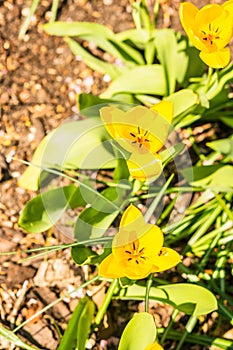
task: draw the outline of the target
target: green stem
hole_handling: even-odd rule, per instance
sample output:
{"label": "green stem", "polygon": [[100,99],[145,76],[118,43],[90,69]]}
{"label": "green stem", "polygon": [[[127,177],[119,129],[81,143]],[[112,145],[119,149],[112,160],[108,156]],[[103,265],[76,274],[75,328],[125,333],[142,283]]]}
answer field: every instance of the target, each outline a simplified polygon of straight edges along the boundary
{"label": "green stem", "polygon": [[94,324],[92,328],[94,329],[95,327],[99,325],[103,318],[112,299],[112,297],[114,293],[115,289],[118,284],[118,280],[116,279],[114,279],[111,284],[105,296],[105,298],[101,307],[97,313]]}
{"label": "green stem", "polygon": [[185,341],[187,337],[191,332],[192,334],[192,331],[194,328],[197,322],[197,317],[195,316],[190,316],[190,317],[187,323],[185,329],[186,327],[186,329],[181,338],[179,342],[177,348],[176,346],[176,350],[180,350],[182,348],[183,344]]}
{"label": "green stem", "polygon": [[74,178],[68,175],[61,172],[61,171],[48,168],[41,165],[34,164],[27,161],[15,158],[11,158],[14,160],[24,164],[38,168],[52,174],[63,177],[70,180],[75,183],[76,183],[81,187],[85,189],[98,197],[99,197],[111,206],[116,210],[120,211],[122,209],[116,205],[111,201],[100,193],[94,189]]}
{"label": "green stem", "polygon": [[18,35],[19,40],[22,40],[24,37],[30,24],[32,17],[34,14],[39,4],[40,0],[33,0],[30,8],[29,13],[22,25],[19,32],[19,37]]}
{"label": "green stem", "polygon": [[205,92],[207,93],[210,87],[210,85],[213,73],[213,69],[212,67],[208,67],[208,71],[207,82]]}
{"label": "green stem", "polygon": [[150,289],[153,283],[153,274],[150,274],[147,280],[146,286],[145,301],[145,312],[149,312],[149,297]]}
{"label": "green stem", "polygon": [[50,22],[54,22],[56,19],[57,12],[59,3],[59,0],[53,0],[52,4],[52,8],[51,11],[52,15],[50,19]]}
{"label": "green stem", "polygon": [[176,317],[177,317],[179,312],[178,309],[174,309],[174,310],[171,317],[170,321],[163,334],[160,341],[160,343],[162,346],[164,342],[167,337],[169,332],[170,332],[172,326],[175,321]]}
{"label": "green stem", "polygon": [[149,221],[150,218],[153,214],[156,208],[160,202],[163,196],[172,180],[174,176],[174,174],[171,174],[171,175],[160,191],[157,196],[152,202],[149,207],[145,215],[144,216],[145,221]]}

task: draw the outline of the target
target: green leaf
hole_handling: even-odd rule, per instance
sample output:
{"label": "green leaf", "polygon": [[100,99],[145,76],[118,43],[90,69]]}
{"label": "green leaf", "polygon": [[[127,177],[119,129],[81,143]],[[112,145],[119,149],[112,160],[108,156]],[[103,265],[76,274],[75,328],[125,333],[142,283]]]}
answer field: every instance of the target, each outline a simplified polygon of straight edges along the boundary
{"label": "green leaf", "polygon": [[102,61],[94,56],[82,47],[79,43],[74,40],[70,38],[66,38],[65,40],[69,46],[71,50],[75,56],[81,56],[82,60],[92,69],[101,73],[102,74],[107,74],[113,79],[117,78],[120,74],[122,74],[128,69],[125,67],[120,67],[110,63]]}
{"label": "green leaf", "polygon": [[122,203],[124,196],[129,193],[123,188],[114,188],[109,187],[100,193],[110,201],[110,202],[116,206],[115,208],[105,201],[101,198],[97,198],[93,201],[92,206],[83,210],[78,217],[75,226],[74,233],[77,240],[80,241],[86,240],[90,238],[94,238],[103,236],[103,235],[120,212],[120,204]]}
{"label": "green leaf", "polygon": [[190,111],[194,110],[197,106],[199,104],[199,100],[198,95],[191,90],[189,89],[183,89],[165,98],[165,100],[172,102],[174,107],[174,117],[173,121],[176,125],[178,121],[182,120],[182,118],[190,113]]}
{"label": "green leaf", "polygon": [[137,30],[139,29],[128,29],[130,30],[123,31],[116,34],[115,35],[118,40],[123,42],[123,41],[128,43],[128,42],[132,45],[136,46],[139,50],[143,50],[149,40],[149,34],[147,30],[143,29]]}
{"label": "green leaf", "polygon": [[228,157],[230,157],[233,161],[233,135],[232,135],[228,138],[219,140],[211,142],[206,143],[206,145],[217,152],[221,153]]}
{"label": "green leaf", "polygon": [[102,123],[99,118],[89,118],[86,120],[72,121],[64,123],[54,130],[43,139],[37,148],[31,162],[34,165],[30,165],[26,170],[19,181],[19,186],[23,187],[30,190],[37,190],[39,187],[39,182],[43,167],[44,168],[48,168],[61,170],[80,169],[85,169],[114,168],[116,164],[114,157],[111,152],[111,147],[108,141],[109,137]]}
{"label": "green leaf", "polygon": [[93,316],[95,311],[95,306],[92,300],[88,297],[84,297],[84,298],[80,300],[72,315],[71,319],[69,320],[67,328],[62,338],[59,346],[57,350],[86,350],[85,344],[89,334]]}
{"label": "green leaf", "polygon": [[34,198],[32,200],[28,201],[21,214],[18,222],[19,226],[28,232],[33,232],[33,233],[46,231],[56,223],[62,216],[65,211],[68,207],[76,207],[85,205],[86,203],[81,196],[80,189],[72,185],[63,187],[50,190],[42,193],[38,195]]}
{"label": "green leaf", "polygon": [[72,246],[71,250],[71,254],[72,258],[76,264],[81,265],[88,264],[90,263],[92,258],[99,257],[99,255],[90,248],[83,245],[79,245],[75,246]]}
{"label": "green leaf", "polygon": [[177,54],[174,62],[173,63],[174,69],[175,67],[176,77],[177,81],[184,86],[188,86],[190,78],[197,77],[201,77],[205,70],[206,66],[202,61],[199,56],[199,52],[190,42],[187,37],[179,32],[176,32],[177,48]]}
{"label": "green leaf", "polygon": [[176,71],[174,68],[174,62],[176,62],[177,50],[177,44],[175,34],[172,29],[162,29],[156,31],[155,40],[156,47],[157,51],[157,57],[163,68],[166,84],[166,91],[165,95],[167,96],[171,94],[175,91],[176,81]]}
{"label": "green leaf", "polygon": [[[167,303],[184,312],[191,315],[197,316],[206,314],[211,312],[217,308],[217,301],[214,295],[210,291],[205,288],[198,285],[183,283],[179,283],[177,284],[171,284],[154,287],[150,287],[150,299],[158,300]],[[139,284],[127,287],[127,292],[121,297],[124,299],[130,299],[145,300],[145,286],[137,285]]]}
{"label": "green leaf", "polygon": [[20,347],[20,349],[32,350],[36,350],[37,349],[27,344],[20,339],[14,332],[7,329],[1,326],[0,327],[0,335],[16,346]]}
{"label": "green leaf", "polygon": [[164,72],[162,66],[157,64],[149,65],[136,67],[126,71],[112,82],[105,92],[101,94],[101,98],[110,98],[116,94],[120,93],[127,92],[134,94],[142,94],[161,95],[161,96],[165,95],[166,90],[166,86]]}
{"label": "green leaf", "polygon": [[119,58],[128,65],[132,66],[136,64],[144,64],[144,60],[142,56],[139,51],[133,48],[117,39],[117,38],[111,30],[105,26],[97,23],[89,22],[60,22],[58,21],[54,23],[49,23],[44,25],[44,29],[48,34],[52,35],[65,36],[69,36],[78,37],[82,39],[96,44],[99,48],[117,58]]}
{"label": "green leaf", "polygon": [[144,312],[140,312],[142,313],[135,314],[131,320],[129,321],[122,334],[119,345],[118,350],[140,350],[144,349],[155,341],[156,335],[156,328],[154,320],[151,314]]}
{"label": "green leaf", "polygon": [[184,177],[194,186],[206,188],[211,188],[217,191],[232,191],[233,183],[232,184],[233,172],[233,166],[229,165],[217,164],[216,165],[202,166],[197,166],[190,168],[186,168],[181,171]]}

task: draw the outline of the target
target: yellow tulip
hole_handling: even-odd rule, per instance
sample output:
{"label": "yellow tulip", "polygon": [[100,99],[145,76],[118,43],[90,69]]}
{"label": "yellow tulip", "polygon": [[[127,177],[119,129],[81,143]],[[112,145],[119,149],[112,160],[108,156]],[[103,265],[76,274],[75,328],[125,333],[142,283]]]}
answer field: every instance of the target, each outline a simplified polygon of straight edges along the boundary
{"label": "yellow tulip", "polygon": [[200,50],[200,58],[209,66],[213,68],[223,68],[230,62],[230,50],[226,47],[232,37],[233,31],[233,0],[228,0],[223,5],[213,4],[207,5],[198,10],[198,8],[191,3],[185,2],[180,4],[179,13],[182,25],[190,40],[195,47]]}
{"label": "yellow tulip", "polygon": [[152,344],[151,344],[144,349],[145,350],[164,350],[164,348],[156,342]]}
{"label": "yellow tulip", "polygon": [[100,264],[99,269],[99,273],[102,277],[113,278],[127,277],[131,279],[141,279],[146,277],[151,273],[163,271],[172,268],[180,262],[180,256],[174,249],[163,247],[164,236],[162,232],[158,226],[146,223],[139,209],[131,204],[124,212],[120,224],[119,232],[114,237],[112,245],[112,253],[105,258]]}
{"label": "yellow tulip", "polygon": [[172,119],[173,115],[173,104],[167,101],[163,101],[153,106],[151,109],[141,106],[137,106],[126,112],[123,111],[113,106],[101,108],[100,112],[101,118],[108,132],[117,142],[122,148],[131,153],[131,156],[128,161],[128,165],[131,176],[140,180],[147,180],[157,177],[162,172],[162,164],[160,156],[157,153],[165,143]]}

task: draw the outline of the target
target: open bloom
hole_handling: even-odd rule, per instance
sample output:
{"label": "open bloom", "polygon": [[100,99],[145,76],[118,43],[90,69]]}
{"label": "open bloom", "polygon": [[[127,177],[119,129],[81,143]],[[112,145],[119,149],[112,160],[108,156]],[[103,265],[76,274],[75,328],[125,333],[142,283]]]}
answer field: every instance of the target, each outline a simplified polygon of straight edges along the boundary
{"label": "open bloom", "polygon": [[154,344],[151,344],[144,349],[145,350],[164,350],[164,348],[156,342],[152,343]]}
{"label": "open bloom", "polygon": [[193,45],[200,50],[200,58],[209,66],[213,68],[223,68],[230,62],[230,50],[226,47],[232,37],[233,31],[233,0],[228,0],[223,5],[213,4],[207,5],[200,9],[200,10],[191,3],[185,2],[180,4],[179,14],[182,25]]}
{"label": "open bloom", "polygon": [[100,264],[99,269],[99,274],[104,277],[109,278],[114,278],[127,277],[131,279],[141,279],[147,277],[150,273],[154,273],[172,268],[180,262],[180,256],[175,250],[163,247],[164,238],[162,232],[158,226],[146,223],[139,209],[132,205],[130,205],[123,214],[120,224],[119,232],[115,236],[112,245],[112,253],[105,258]]}
{"label": "open bloom", "polygon": [[160,174],[162,170],[162,164],[160,156],[157,153],[165,143],[170,125],[173,115],[173,104],[167,101],[163,101],[153,106],[151,109],[141,106],[137,106],[126,112],[123,111],[113,106],[101,108],[100,112],[101,118],[109,134],[119,143],[122,148],[131,153],[131,155],[127,162],[131,176],[137,179],[142,180],[150,179],[154,178]]}

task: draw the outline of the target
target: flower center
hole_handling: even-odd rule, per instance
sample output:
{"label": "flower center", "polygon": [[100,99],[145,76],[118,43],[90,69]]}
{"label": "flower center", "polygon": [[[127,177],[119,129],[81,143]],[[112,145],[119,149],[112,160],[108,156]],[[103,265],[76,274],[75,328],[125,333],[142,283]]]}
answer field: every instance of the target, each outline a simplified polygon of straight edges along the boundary
{"label": "flower center", "polygon": [[128,261],[132,261],[133,260],[137,265],[141,262],[146,260],[146,257],[144,255],[144,248],[141,248],[139,251],[139,245],[137,248],[137,244],[134,242],[133,242],[130,250],[126,250],[125,253],[127,253],[128,258],[127,259]]}
{"label": "flower center", "polygon": [[150,142],[151,142],[148,137],[149,131],[142,131],[138,125],[138,127],[137,132],[130,132],[130,134],[133,138],[132,144],[138,144],[141,149],[142,145],[144,145],[145,147],[149,147],[146,144]]}
{"label": "flower center", "polygon": [[213,45],[215,40],[218,39],[220,39],[219,32],[219,27],[215,28],[212,28],[211,23],[208,26],[208,31],[204,31],[204,30],[201,31],[203,35],[203,36],[202,40],[210,44],[211,45]]}

